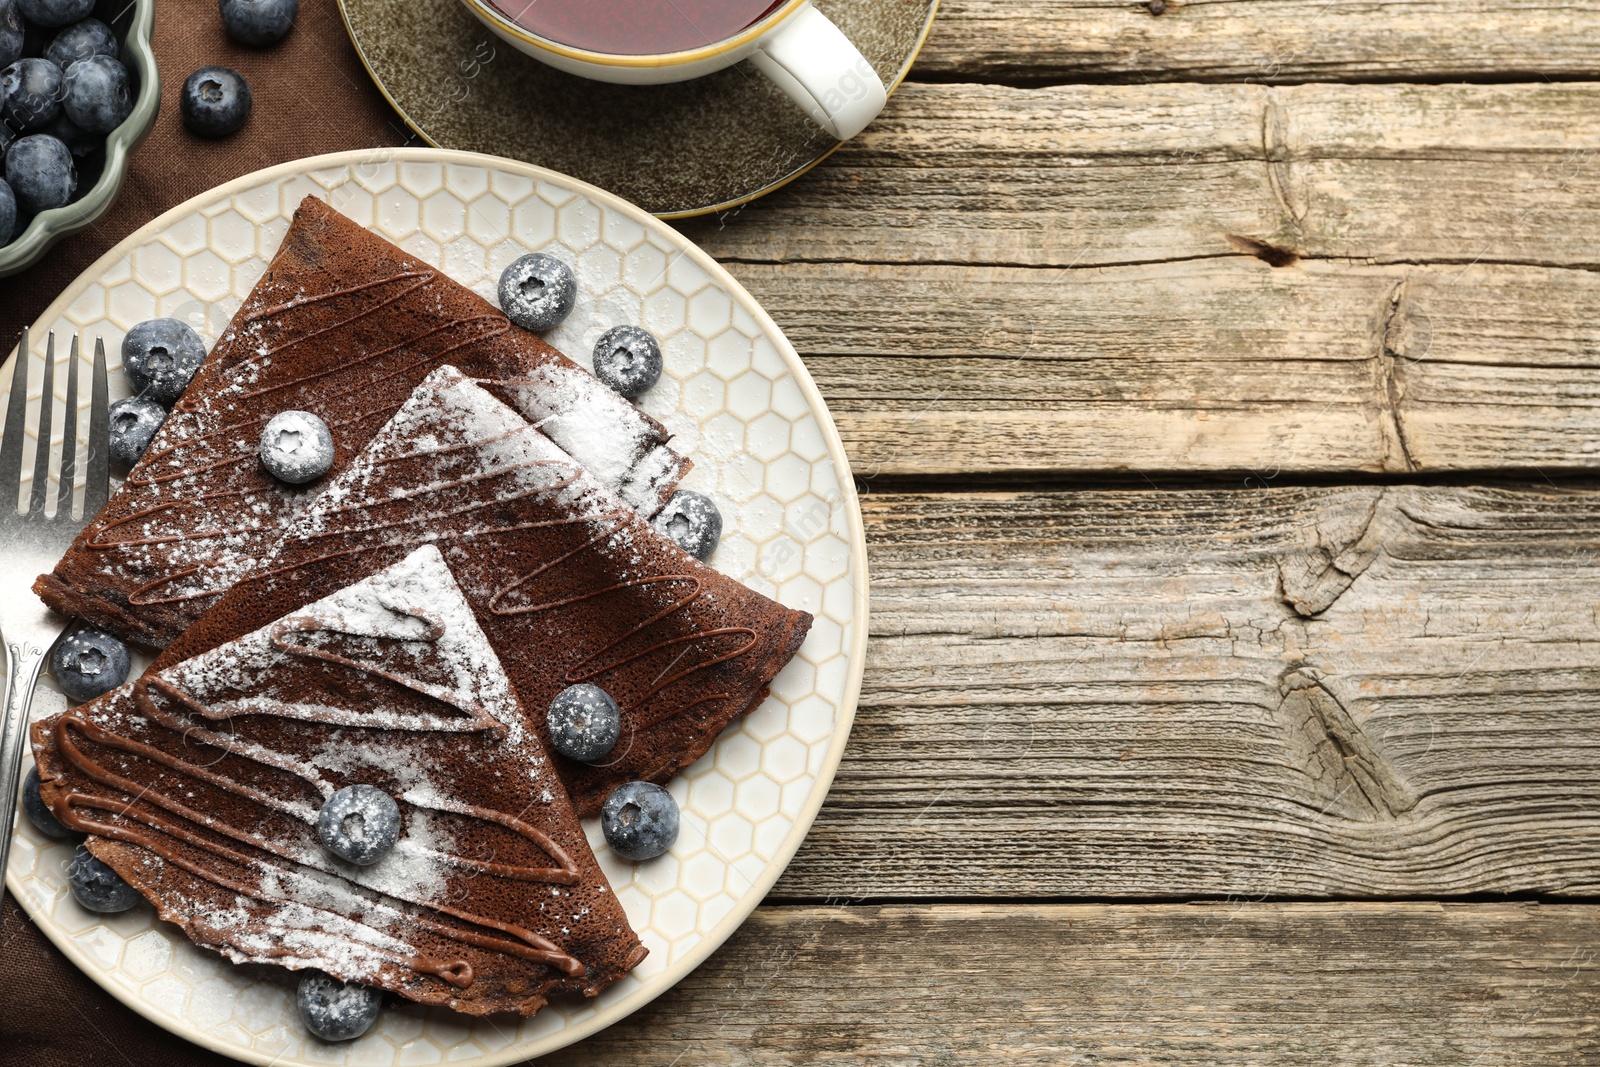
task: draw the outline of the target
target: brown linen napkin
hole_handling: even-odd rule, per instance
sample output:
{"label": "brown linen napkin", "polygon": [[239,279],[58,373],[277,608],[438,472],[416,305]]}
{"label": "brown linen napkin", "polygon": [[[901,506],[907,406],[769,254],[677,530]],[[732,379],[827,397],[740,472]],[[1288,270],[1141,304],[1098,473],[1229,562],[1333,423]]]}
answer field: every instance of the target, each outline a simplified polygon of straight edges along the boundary
{"label": "brown linen napkin", "polygon": [[[301,0],[297,26],[282,43],[266,50],[247,49],[230,42],[223,31],[215,0],[158,0],[154,45],[162,78],[162,102],[155,126],[134,158],[119,199],[95,225],[58,243],[35,267],[0,282],[0,351],[9,351],[24,324],[31,323],[68,283],[123,237],[167,209],[222,182],[269,165],[329,151],[418,142],[372,84],[349,41],[334,0]],[[0,988],[7,998],[0,1016],[0,1066],[73,1067],[96,1064],[142,1067],[178,1063],[202,1067],[232,1063],[171,1035],[126,1008],[65,960],[7,894],[0,929]],[[239,69],[251,82],[255,107],[246,125],[230,138],[210,142],[187,133],[180,120],[179,97],[183,81],[193,69],[214,63]]]}
{"label": "brown linen napkin", "polygon": [[166,1067],[178,1063],[191,1067],[220,1067],[236,1063],[191,1044],[150,1023],[112,997],[70,963],[51,945],[8,893],[4,898],[3,925],[0,929],[0,985],[5,991],[5,1010],[0,1013],[0,1063],[8,1067],[86,1067]]}
{"label": "brown linen napkin", "polygon": [[[74,278],[123,237],[166,210],[221,183],[266,166],[325,152],[367,147],[422,143],[387,104],[365,71],[349,39],[334,0],[301,0],[297,25],[281,43],[268,49],[251,49],[231,43],[223,29],[215,0],[158,0],[154,42],[162,84],[160,112],[151,133],[134,157],[117,202],[94,225],[57,243],[35,266],[0,282],[0,352],[9,352],[21,332]],[[213,141],[191,135],[181,124],[179,102],[183,81],[194,69],[219,64],[242,71],[252,88],[254,110],[243,128],[229,138]]]}

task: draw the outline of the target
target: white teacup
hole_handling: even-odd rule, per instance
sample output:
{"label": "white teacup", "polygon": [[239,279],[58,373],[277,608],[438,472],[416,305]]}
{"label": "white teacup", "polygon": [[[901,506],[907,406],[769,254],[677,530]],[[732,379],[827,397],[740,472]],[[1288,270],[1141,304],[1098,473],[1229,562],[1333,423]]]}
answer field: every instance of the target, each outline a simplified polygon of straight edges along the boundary
{"label": "white teacup", "polygon": [[[883,109],[887,99],[887,90],[866,58],[831,21],[807,0],[789,0],[732,37],[688,51],[643,55],[610,53],[577,48],[537,35],[482,0],[463,0],[469,9],[496,34],[521,51],[553,67],[583,77],[620,84],[658,84],[688,80],[721,70],[747,57],[831,135],[843,141],[856,135]],[[581,0],[537,0],[544,3],[585,2]]]}

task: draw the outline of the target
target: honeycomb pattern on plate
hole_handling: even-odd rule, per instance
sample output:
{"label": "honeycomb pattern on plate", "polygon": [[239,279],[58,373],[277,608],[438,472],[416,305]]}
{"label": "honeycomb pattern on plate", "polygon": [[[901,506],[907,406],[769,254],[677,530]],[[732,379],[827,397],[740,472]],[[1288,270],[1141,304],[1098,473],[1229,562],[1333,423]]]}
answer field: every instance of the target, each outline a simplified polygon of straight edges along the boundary
{"label": "honeycomb pattern on plate", "polygon": [[[817,618],[800,654],[776,679],[770,697],[670,786],[684,813],[680,840],[666,857],[635,865],[610,855],[596,822],[585,823],[589,838],[650,955],[633,974],[594,1001],[557,1003],[530,1019],[479,1021],[409,1005],[387,1008],[373,1031],[353,1044],[325,1045],[305,1035],[294,1012],[291,983],[260,979],[194,947],[142,907],[121,916],[99,917],[80,909],[64,886],[69,845],[47,841],[23,822],[13,849],[8,884],[39,925],[102,985],[168,1029],[256,1063],[377,1065],[512,1062],[556,1048],[619,1018],[672,985],[726,938],[771,885],[796,848],[837,765],[853,712],[849,699],[860,677],[864,569],[859,516],[836,435],[791,348],[750,297],[668,227],[624,204],[551,172],[462,153],[406,150],[321,158],[232,183],[185,206],[178,215],[130,238],[96,276],[80,278],[46,314],[34,346],[34,393],[41,378],[43,328],[86,337],[104,336],[113,367],[124,331],[154,315],[184,318],[212,343],[265,268],[302,196],[311,193],[491,299],[501,269],[526,251],[547,251],[576,267],[581,293],[575,310],[549,339],[585,365],[597,336],[616,323],[643,324],[661,339],[667,372],[641,405],[668,427],[697,464],[684,484],[713,496],[725,517],[725,534],[712,562],[718,569]],[[128,392],[121,375],[113,372],[112,399]],[[55,391],[64,402],[65,373],[58,363]]]}

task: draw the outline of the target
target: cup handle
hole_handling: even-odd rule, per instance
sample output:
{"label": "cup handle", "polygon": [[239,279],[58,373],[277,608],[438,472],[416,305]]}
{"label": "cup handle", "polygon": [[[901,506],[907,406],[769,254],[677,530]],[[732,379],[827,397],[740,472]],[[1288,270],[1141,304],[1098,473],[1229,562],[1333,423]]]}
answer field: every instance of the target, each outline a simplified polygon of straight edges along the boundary
{"label": "cup handle", "polygon": [[869,61],[836,26],[810,3],[805,3],[761,41],[751,58],[755,66],[805,110],[825,131],[840,140],[847,140],[862,131],[887,103],[887,91]]}

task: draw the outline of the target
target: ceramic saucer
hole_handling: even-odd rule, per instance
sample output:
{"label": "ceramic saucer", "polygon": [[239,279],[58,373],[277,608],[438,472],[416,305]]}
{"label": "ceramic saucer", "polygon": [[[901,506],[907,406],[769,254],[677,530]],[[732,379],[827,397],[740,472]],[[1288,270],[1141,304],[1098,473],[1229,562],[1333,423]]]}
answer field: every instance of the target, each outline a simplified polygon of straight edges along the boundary
{"label": "ceramic saucer", "polygon": [[[501,42],[457,0],[339,0],[354,45],[380,89],[404,119],[430,145],[509,157],[560,171],[608,190],[664,218],[696,215],[732,207],[770,192],[804,173],[838,147],[794,103],[746,63],[691,82],[632,88],[587,80],[553,70]],[[931,26],[938,0],[816,0],[816,6],[838,25],[872,63],[891,92],[910,67]]]}

